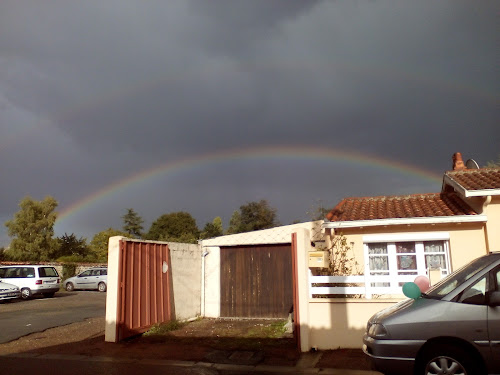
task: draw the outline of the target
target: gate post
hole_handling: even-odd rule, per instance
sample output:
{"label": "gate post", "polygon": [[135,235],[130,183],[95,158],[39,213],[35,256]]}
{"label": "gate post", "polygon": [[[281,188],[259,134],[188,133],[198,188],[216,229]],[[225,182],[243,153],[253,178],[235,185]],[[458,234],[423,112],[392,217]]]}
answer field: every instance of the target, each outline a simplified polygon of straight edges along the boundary
{"label": "gate post", "polygon": [[306,352],[311,349],[309,333],[309,270],[307,260],[308,251],[310,250],[310,232],[304,228],[300,228],[292,236],[292,250],[294,253],[295,270],[294,280],[295,288],[297,292],[294,302],[294,308],[296,321],[294,326],[299,330],[298,339],[298,345],[301,352]]}
{"label": "gate post", "polygon": [[108,250],[108,263],[107,280],[106,305],[105,342],[118,342],[117,330],[118,308],[118,300],[120,288],[119,281],[119,269],[120,261],[119,250],[120,242],[123,237],[119,236],[109,237]]}

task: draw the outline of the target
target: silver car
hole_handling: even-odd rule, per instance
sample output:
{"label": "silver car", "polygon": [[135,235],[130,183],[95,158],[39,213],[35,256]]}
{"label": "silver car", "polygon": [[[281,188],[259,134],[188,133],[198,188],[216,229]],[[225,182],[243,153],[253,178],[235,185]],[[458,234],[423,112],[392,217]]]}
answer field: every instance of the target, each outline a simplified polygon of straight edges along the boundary
{"label": "silver car", "polygon": [[96,289],[101,292],[105,292],[107,288],[107,268],[101,267],[89,269],[83,272],[76,276],[69,278],[64,281],[64,286],[67,291],[71,291],[79,289],[95,290]]}
{"label": "silver car", "polygon": [[21,292],[18,286],[0,281],[0,300],[6,300],[20,298],[21,294]]}
{"label": "silver car", "polygon": [[500,253],[491,253],[473,261],[450,275],[417,299],[408,299],[379,312],[370,318],[363,341],[363,350],[371,359],[377,370],[387,374],[461,374],[465,375],[484,374],[500,374]]}

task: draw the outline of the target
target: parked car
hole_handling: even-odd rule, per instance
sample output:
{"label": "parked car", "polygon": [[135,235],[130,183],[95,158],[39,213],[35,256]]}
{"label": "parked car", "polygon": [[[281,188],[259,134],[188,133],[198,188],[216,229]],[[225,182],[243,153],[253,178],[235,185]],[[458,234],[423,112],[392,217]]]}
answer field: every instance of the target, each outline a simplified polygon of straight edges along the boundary
{"label": "parked car", "polygon": [[7,300],[19,298],[21,296],[21,292],[19,288],[15,285],[3,282],[0,282],[0,300]]}
{"label": "parked car", "polygon": [[46,297],[53,297],[56,292],[60,289],[60,278],[56,269],[52,266],[38,265],[15,265],[11,266],[4,266],[0,267],[0,281],[15,285],[21,289],[21,298],[28,299],[35,295],[41,294]]}
{"label": "parked car", "polygon": [[442,280],[417,299],[407,299],[372,316],[369,320],[363,342],[363,350],[371,359],[377,369],[386,374],[463,374],[467,375],[482,374],[500,374],[500,253],[491,253],[473,261]]}
{"label": "parked car", "polygon": [[66,279],[64,283],[64,286],[67,291],[71,291],[79,289],[98,290],[101,292],[105,292],[107,288],[107,268],[103,267],[95,268],[89,269],[83,272],[76,276]]}

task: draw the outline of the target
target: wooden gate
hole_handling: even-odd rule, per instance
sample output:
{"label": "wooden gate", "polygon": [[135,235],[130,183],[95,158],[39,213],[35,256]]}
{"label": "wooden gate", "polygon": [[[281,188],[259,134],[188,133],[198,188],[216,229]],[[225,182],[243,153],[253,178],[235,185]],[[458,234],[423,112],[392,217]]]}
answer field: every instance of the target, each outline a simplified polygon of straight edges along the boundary
{"label": "wooden gate", "polygon": [[117,313],[117,341],[147,331],[153,324],[168,321],[172,319],[171,296],[171,265],[168,245],[164,243],[160,244],[145,242],[121,240],[119,244],[118,290]]}
{"label": "wooden gate", "polygon": [[221,247],[221,317],[283,318],[287,318],[293,307],[293,284],[291,247],[288,243],[283,245],[241,246],[229,247]]}

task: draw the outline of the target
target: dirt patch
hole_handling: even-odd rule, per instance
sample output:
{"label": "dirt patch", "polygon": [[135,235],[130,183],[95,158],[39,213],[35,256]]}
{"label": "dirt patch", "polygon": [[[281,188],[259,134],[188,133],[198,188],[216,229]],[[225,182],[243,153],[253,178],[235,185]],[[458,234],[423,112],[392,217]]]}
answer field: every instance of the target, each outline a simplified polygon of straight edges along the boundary
{"label": "dirt patch", "polygon": [[[237,359],[240,364],[252,364],[259,363],[271,365],[294,366],[301,355],[297,350],[292,335],[281,330],[282,324],[272,320],[263,320],[201,319],[186,324],[175,330],[157,335],[142,335],[117,343],[108,343],[104,341],[105,318],[93,318],[85,321],[51,329],[26,336],[14,341],[0,345],[0,354],[26,353],[80,355],[141,359],[163,359],[231,363]],[[316,367],[371,369],[360,350],[336,350],[323,352],[322,358]]]}

